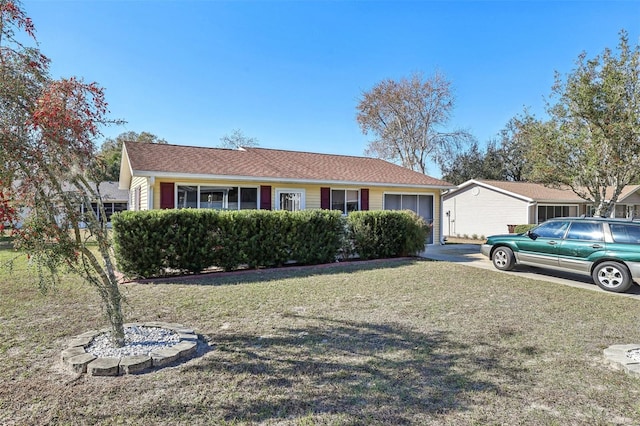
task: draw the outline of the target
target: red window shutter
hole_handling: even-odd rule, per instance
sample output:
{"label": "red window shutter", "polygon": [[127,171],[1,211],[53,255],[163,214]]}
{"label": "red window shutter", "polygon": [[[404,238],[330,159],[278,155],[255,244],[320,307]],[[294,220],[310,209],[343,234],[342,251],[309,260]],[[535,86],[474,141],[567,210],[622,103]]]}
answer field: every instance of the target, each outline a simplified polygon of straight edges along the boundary
{"label": "red window shutter", "polygon": [[329,209],[331,208],[330,201],[331,203],[330,196],[330,188],[328,187],[322,187],[320,188],[321,194],[321,209]]}
{"label": "red window shutter", "polygon": [[160,209],[171,209],[175,208],[175,199],[174,182],[161,182],[160,185]]}
{"label": "red window shutter", "polygon": [[271,186],[268,186],[264,185],[260,187],[260,209],[263,210],[270,210],[272,209],[271,200]]}
{"label": "red window shutter", "polygon": [[361,210],[366,211],[364,210],[369,210],[369,189],[367,188],[362,188],[360,191],[360,198],[361,196],[360,204]]}

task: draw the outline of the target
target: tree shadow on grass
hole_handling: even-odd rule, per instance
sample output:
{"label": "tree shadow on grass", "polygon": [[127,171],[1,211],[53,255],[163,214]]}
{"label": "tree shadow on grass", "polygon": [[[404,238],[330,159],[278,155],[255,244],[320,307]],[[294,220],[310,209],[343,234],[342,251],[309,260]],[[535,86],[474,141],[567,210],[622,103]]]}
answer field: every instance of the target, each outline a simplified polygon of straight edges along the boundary
{"label": "tree shadow on grass", "polygon": [[[292,322],[309,321],[309,326],[279,329],[270,336],[232,335],[214,335],[215,350],[199,363],[184,367],[183,386],[189,386],[195,375],[228,382],[211,384],[218,390],[208,404],[219,420],[245,422],[294,421],[311,417],[317,420],[353,424],[406,424],[421,423],[453,411],[465,411],[472,402],[473,395],[478,393],[501,394],[501,382],[521,383],[528,370],[507,361],[496,348],[488,347],[479,352],[441,332],[422,333],[394,324],[381,324],[292,315]],[[156,411],[161,406],[175,412],[199,410],[184,401],[169,400],[147,408],[145,416],[162,416]]]}
{"label": "tree shadow on grass", "polygon": [[276,268],[237,270],[228,272],[214,272],[202,274],[159,278],[133,281],[139,283],[197,285],[230,285],[274,281],[291,278],[304,278],[321,275],[352,273],[371,270],[402,267],[425,261],[424,258],[404,258],[382,259],[363,261],[339,262],[327,264],[300,266],[287,266]]}

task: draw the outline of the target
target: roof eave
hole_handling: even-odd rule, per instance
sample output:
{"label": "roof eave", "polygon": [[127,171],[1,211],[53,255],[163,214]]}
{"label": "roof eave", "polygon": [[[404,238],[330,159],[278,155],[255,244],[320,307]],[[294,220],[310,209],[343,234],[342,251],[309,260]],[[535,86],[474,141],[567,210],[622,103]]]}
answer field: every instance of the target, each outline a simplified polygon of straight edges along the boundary
{"label": "roof eave", "polygon": [[456,191],[452,191],[451,195],[468,186],[475,184],[484,188],[498,192],[528,202],[535,202],[539,200],[520,194],[509,191],[503,189],[489,184],[475,179],[471,179],[463,183],[456,187],[457,189]]}
{"label": "roof eave", "polygon": [[154,177],[157,179],[168,179],[221,180],[238,181],[253,182],[258,181],[270,183],[287,183],[310,184],[343,185],[355,185],[377,187],[398,187],[415,188],[445,190],[455,188],[455,186],[431,184],[421,184],[382,182],[353,181],[335,180],[307,179],[283,178],[275,177],[253,176],[229,175],[196,174],[186,173],[164,173],[156,171],[132,170],[131,174],[135,176],[148,177]]}
{"label": "roof eave", "polygon": [[592,201],[584,200],[576,200],[556,199],[535,199],[534,201],[537,203],[543,203],[545,204],[552,203],[559,204],[557,203],[568,204],[586,204],[591,202]]}
{"label": "roof eave", "polygon": [[118,184],[118,189],[125,190],[129,190],[131,185],[131,180],[133,176],[133,172],[128,155],[126,148],[126,143],[123,143],[121,159],[120,166],[120,170]]}

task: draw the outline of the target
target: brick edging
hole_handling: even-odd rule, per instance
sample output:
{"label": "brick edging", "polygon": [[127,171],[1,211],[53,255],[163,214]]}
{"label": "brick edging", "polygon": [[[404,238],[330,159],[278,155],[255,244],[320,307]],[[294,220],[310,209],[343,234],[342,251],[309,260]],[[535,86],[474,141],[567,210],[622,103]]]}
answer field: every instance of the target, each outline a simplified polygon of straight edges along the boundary
{"label": "brick edging", "polygon": [[85,373],[92,376],[116,376],[126,374],[135,374],[144,372],[153,368],[161,368],[176,362],[192,358],[198,351],[198,346],[204,343],[204,340],[191,329],[177,323],[153,322],[125,323],[124,328],[136,327],[153,327],[171,330],[179,335],[179,342],[163,348],[154,350],[147,355],[140,355],[117,357],[99,357],[87,352],[86,348],[90,345],[95,337],[110,331],[110,329],[93,330],[79,335],[70,341],[68,347],[61,352],[61,361],[67,368],[76,373],[81,374]]}
{"label": "brick edging", "polygon": [[164,282],[168,280],[175,281],[187,281],[195,279],[200,279],[204,277],[225,277],[235,275],[242,275],[254,273],[270,273],[280,271],[297,271],[316,268],[323,269],[348,265],[366,265],[387,262],[412,260],[421,261],[426,259],[419,257],[404,256],[406,257],[385,258],[383,259],[359,260],[345,261],[328,263],[311,265],[296,265],[266,268],[240,269],[229,271],[214,271],[195,274],[181,275],[170,275],[159,277],[127,280],[121,276],[120,283],[125,284],[141,284],[157,282]]}

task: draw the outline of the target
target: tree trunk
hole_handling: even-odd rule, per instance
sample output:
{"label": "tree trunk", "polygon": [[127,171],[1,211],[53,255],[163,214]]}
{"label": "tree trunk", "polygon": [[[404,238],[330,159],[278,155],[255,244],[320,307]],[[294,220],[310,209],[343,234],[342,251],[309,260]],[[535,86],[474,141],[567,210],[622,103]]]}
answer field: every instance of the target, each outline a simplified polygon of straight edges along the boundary
{"label": "tree trunk", "polygon": [[[104,268],[100,263],[93,253],[85,247],[83,251],[83,256],[89,261],[89,265],[85,265],[85,271],[87,271],[87,277],[97,288],[106,309],[107,316],[111,327],[113,342],[116,347],[121,347],[125,344],[124,321],[121,304],[123,298],[119,290],[118,283],[115,273],[115,269],[111,260],[104,236],[98,237],[101,257],[104,262]],[[99,274],[99,278],[90,273],[90,269]]]}

